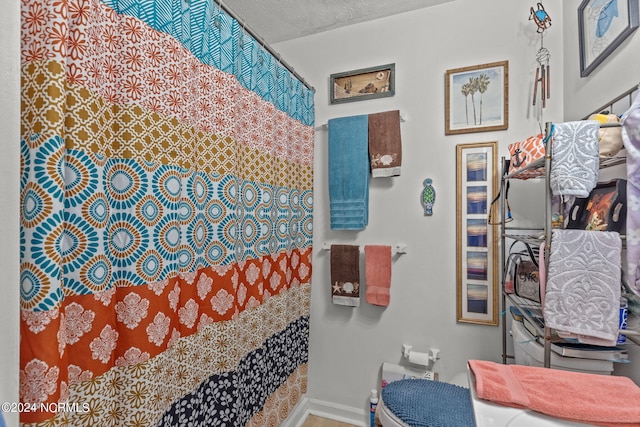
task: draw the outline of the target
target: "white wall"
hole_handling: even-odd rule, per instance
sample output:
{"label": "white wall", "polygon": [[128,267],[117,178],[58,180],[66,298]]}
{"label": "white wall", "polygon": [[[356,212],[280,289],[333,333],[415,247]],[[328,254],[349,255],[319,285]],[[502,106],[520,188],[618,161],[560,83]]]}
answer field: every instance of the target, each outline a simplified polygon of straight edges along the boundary
{"label": "white wall", "polygon": [[[19,35],[19,2],[3,2],[3,12],[0,18],[0,79],[0,160],[0,200],[2,204],[0,211],[0,269],[2,276],[0,283],[0,335],[2,342],[0,349],[0,402],[18,402],[18,369],[19,325],[18,321],[19,295],[19,248],[18,244],[19,228],[19,135],[20,106],[19,55],[20,42]],[[4,414],[8,426],[18,425],[17,414]]]}
{"label": "white wall", "polygon": [[[327,170],[327,131],[317,130],[315,155],[314,260],[312,284],[309,378],[308,396],[365,410],[370,389],[378,387],[381,362],[400,363],[402,343],[412,344],[420,352],[432,347],[441,348],[441,359],[435,368],[445,380],[465,369],[467,360],[474,358],[501,361],[501,332],[497,327],[456,323],[456,143],[499,141],[501,155],[509,143],[539,132],[538,120],[531,106],[531,96],[539,38],[529,17],[529,5],[509,0],[458,0],[450,3],[277,44],[274,48],[316,88],[316,126],[326,123],[329,118],[399,109],[409,117],[402,125],[403,153],[402,176],[371,180],[369,226],[362,232],[333,231],[329,229]],[[446,69],[509,60],[509,127],[507,131],[444,136],[444,77]],[[322,242],[391,244],[406,243],[409,252],[394,261],[390,306],[385,309],[366,304],[363,297],[360,308],[337,307],[330,302],[329,273],[329,253],[322,250]],[[378,65],[396,63],[396,94],[392,97],[334,105],[329,105],[329,74]],[[552,52],[552,96],[541,120],[559,120],[562,110],[562,9],[552,2],[546,8],[556,24],[545,35],[545,46]],[[434,216],[424,217],[419,201],[423,179],[432,177],[437,194]],[[532,198],[532,203],[541,205],[542,199]]]}

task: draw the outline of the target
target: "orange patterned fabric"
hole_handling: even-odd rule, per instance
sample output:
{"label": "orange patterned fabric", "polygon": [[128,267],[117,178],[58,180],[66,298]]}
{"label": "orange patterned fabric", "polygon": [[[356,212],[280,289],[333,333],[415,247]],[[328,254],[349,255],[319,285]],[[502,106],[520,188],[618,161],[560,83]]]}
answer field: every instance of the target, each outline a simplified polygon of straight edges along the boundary
{"label": "orange patterned fabric", "polygon": [[[178,338],[165,351],[136,363],[118,365],[99,375],[70,364],[71,370],[68,401],[89,404],[89,411],[60,411],[47,421],[24,423],[30,426],[118,426],[131,419],[146,420],[142,425],[154,424],[171,403],[193,389],[210,375],[235,369],[246,355],[260,346],[267,337],[285,329],[291,322],[308,312],[310,289],[308,284],[295,286],[265,300],[263,304],[238,313],[233,320],[222,321],[199,326],[193,334]],[[251,421],[256,427],[279,425],[306,389],[306,363],[295,370],[277,392],[269,397],[263,407],[262,412],[275,414],[265,416],[256,415]],[[139,352],[129,351],[139,358]],[[273,423],[274,416],[279,422]]]}
{"label": "orange patterned fabric", "polygon": [[313,94],[260,48],[259,44],[238,30],[238,22],[201,0],[177,4],[169,0],[22,0],[21,285],[20,400],[26,410],[19,416],[23,425],[53,426],[250,425],[255,427],[279,424],[306,390],[313,198]]}
{"label": "orange patterned fabric", "polygon": [[[101,375],[114,366],[125,366],[145,362],[163,352],[181,337],[190,336],[210,324],[235,319],[242,311],[256,307],[273,296],[286,291],[289,286],[310,281],[310,251],[296,251],[290,254],[280,254],[275,260],[270,257],[233,266],[210,268],[143,286],[114,288],[91,295],[68,296],[65,300],[64,308],[43,312],[21,311],[21,358],[25,363],[23,378],[25,385],[29,378],[46,372],[50,377],[61,370],[58,365],[60,357],[57,351],[42,353],[39,348],[33,348],[31,343],[40,341],[59,342],[58,350],[66,353],[66,362],[73,367],[68,385],[72,384],[74,376],[86,379]],[[24,401],[35,402],[39,398],[29,388],[24,388]]]}
{"label": "orange patterned fabric", "polygon": [[[543,134],[528,137],[524,140],[509,144],[510,159],[509,174],[518,173],[536,161],[544,158],[546,152],[546,148],[543,142]],[[525,179],[539,177],[544,175],[544,169],[537,169],[529,170],[522,172],[518,175],[520,179]]]}

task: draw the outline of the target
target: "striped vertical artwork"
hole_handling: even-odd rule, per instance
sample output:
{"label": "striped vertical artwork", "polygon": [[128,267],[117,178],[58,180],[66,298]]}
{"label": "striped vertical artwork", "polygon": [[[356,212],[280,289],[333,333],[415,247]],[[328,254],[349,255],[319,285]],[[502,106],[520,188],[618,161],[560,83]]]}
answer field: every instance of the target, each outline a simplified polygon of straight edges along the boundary
{"label": "striped vertical artwork", "polygon": [[281,423],[306,389],[313,202],[313,94],[210,0],[22,0],[21,259],[21,321],[20,376],[21,424],[27,426],[273,426]]}

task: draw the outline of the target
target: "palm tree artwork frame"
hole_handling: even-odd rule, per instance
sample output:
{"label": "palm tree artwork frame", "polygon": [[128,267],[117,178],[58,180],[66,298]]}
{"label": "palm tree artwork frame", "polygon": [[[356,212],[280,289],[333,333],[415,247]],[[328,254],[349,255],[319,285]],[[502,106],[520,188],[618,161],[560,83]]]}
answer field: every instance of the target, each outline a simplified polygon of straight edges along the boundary
{"label": "palm tree artwork frame", "polygon": [[508,61],[496,62],[460,68],[447,70],[445,78],[445,135],[504,130],[508,129]]}

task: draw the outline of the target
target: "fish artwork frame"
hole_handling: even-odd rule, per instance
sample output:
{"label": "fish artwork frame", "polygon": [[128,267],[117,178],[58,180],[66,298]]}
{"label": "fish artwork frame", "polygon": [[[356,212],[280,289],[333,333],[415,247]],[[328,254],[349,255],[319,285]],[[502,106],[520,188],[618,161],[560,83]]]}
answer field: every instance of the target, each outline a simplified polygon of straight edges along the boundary
{"label": "fish artwork frame", "polygon": [[580,58],[580,77],[586,77],[597,67],[605,61],[622,43],[628,37],[639,27],[639,0],[583,0],[578,9],[579,50]]}

